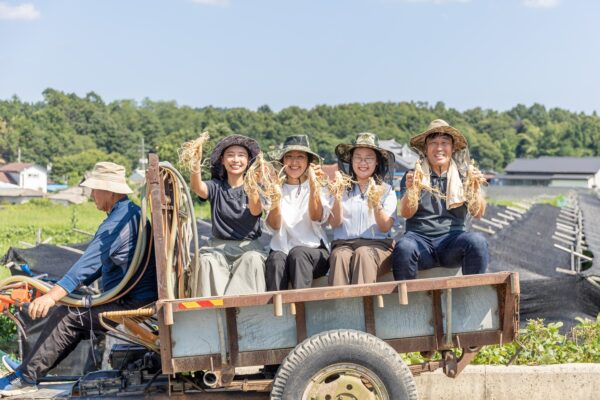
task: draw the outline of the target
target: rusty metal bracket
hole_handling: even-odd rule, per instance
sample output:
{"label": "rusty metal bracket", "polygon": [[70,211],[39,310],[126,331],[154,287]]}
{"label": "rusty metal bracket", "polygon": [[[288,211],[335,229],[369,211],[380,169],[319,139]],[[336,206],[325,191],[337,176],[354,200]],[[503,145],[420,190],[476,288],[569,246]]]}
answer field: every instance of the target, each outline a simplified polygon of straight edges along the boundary
{"label": "rusty metal bracket", "polygon": [[463,348],[461,356],[457,357],[454,351],[442,351],[442,358],[444,363],[443,368],[445,375],[451,378],[456,378],[471,362],[476,356],[480,349],[480,347],[470,347],[466,348]]}

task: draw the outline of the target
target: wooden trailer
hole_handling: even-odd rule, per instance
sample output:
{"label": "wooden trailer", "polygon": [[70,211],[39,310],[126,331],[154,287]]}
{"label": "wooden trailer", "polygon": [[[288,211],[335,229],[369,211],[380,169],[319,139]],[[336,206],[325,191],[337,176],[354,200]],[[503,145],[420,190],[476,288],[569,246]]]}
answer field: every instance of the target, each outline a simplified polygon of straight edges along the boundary
{"label": "wooden trailer", "polygon": [[[147,180],[152,205],[152,220],[158,277],[159,297],[157,304],[162,372],[169,376],[169,394],[217,399],[220,392],[242,391],[261,398],[288,399],[325,399],[348,398],[373,399],[417,399],[413,376],[440,368],[450,377],[456,377],[475,356],[481,346],[511,342],[517,336],[519,316],[519,274],[506,272],[478,275],[423,279],[337,287],[327,287],[247,295],[201,298],[175,298],[167,286],[168,226],[170,207],[169,190],[161,176],[158,158],[151,154]],[[418,352],[432,354],[437,351],[441,356],[422,364],[406,365],[397,353]],[[280,365],[274,378],[256,371],[264,365]]]}

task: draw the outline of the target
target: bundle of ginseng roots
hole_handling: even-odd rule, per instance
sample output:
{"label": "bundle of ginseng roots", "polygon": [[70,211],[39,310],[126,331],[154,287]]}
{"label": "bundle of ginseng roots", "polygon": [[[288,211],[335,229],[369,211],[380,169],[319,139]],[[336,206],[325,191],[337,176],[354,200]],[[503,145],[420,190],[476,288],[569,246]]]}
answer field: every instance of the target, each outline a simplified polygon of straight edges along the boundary
{"label": "bundle of ginseng roots", "polygon": [[277,163],[266,161],[261,151],[252,164],[248,169],[244,177],[244,190],[249,196],[253,193],[257,192],[262,198],[266,199],[268,203],[265,208],[269,209],[273,204],[277,204],[281,198],[281,187],[285,179],[285,174],[283,174],[283,168],[280,168]]}
{"label": "bundle of ginseng roots", "polygon": [[209,135],[208,130],[200,134],[198,138],[184,143],[178,151],[179,164],[182,168],[195,174],[200,173],[202,166],[202,153],[204,145],[209,139]]}
{"label": "bundle of ginseng roots", "polygon": [[[467,204],[468,210],[471,215],[478,215],[481,210],[481,204],[479,200],[481,195],[481,185],[488,183],[472,161],[469,165],[463,185],[465,200]],[[424,182],[423,178],[424,174],[421,165],[422,160],[416,161],[413,179],[413,184],[411,188],[407,189],[408,206],[412,209],[418,207],[422,190],[425,190],[445,200],[446,196],[445,193],[441,193],[439,189],[431,186],[428,182]]]}

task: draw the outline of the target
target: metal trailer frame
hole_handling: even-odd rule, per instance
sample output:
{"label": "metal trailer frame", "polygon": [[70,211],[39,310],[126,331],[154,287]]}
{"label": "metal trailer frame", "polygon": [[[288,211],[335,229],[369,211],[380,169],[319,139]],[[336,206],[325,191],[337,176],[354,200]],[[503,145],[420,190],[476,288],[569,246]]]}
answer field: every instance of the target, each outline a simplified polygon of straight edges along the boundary
{"label": "metal trailer frame", "polygon": [[[473,360],[481,346],[508,343],[517,338],[519,323],[519,297],[520,291],[518,273],[504,272],[488,274],[379,283],[359,285],[291,290],[248,295],[185,299],[168,299],[165,241],[168,224],[164,225],[163,212],[170,210],[168,195],[160,178],[157,155],[151,153],[147,181],[153,206],[152,219],[156,261],[159,299],[156,306],[159,322],[161,359],[163,373],[173,375],[177,373],[207,370],[214,372],[218,379],[217,387],[242,390],[270,391],[272,380],[262,379],[234,380],[235,367],[280,364],[292,349],[315,331],[309,333],[310,316],[306,312],[316,302],[361,302],[360,310],[357,314],[363,321],[364,332],[376,335],[389,327],[380,315],[386,308],[409,309],[416,299],[429,299],[419,304],[428,304],[424,322],[432,328],[430,334],[407,337],[390,337],[382,339],[400,353],[441,351],[442,359],[409,366],[413,375],[442,368],[448,376],[455,377]],[[289,346],[249,351],[240,347],[240,311],[255,309],[264,313],[265,308],[269,308],[269,315],[274,318],[288,318],[293,322],[296,339]],[[178,332],[177,321],[209,312],[216,316],[219,333],[217,349],[207,354],[185,356],[173,354],[173,349],[180,345],[174,337]],[[493,326],[478,326],[460,330],[461,319],[468,315],[461,311],[464,301],[480,298],[496,304],[496,308],[487,306],[486,313],[492,314]],[[457,357],[453,349],[462,349],[461,357]],[[199,343],[198,337],[191,337],[192,343]],[[475,293],[475,297],[464,296],[464,293]],[[197,335],[201,332],[189,331],[188,335]],[[497,296],[490,296],[490,290],[494,290]]]}

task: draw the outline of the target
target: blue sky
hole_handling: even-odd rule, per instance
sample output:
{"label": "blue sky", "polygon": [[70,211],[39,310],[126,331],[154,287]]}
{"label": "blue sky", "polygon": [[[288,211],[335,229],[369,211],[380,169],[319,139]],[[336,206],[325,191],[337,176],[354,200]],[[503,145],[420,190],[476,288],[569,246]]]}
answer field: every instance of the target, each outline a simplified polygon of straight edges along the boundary
{"label": "blue sky", "polygon": [[93,90],[105,100],[130,99],[174,100],[181,105],[255,108],[266,103],[277,110],[290,105],[309,107],[319,104],[382,101],[440,101],[460,110],[479,106],[504,111],[520,103],[528,105],[535,103],[589,113],[600,110],[600,1],[594,0],[301,0],[108,0],[96,1],[54,0],[0,0],[0,100],[16,95],[27,101],[40,101],[42,91],[48,87],[81,95]]}

